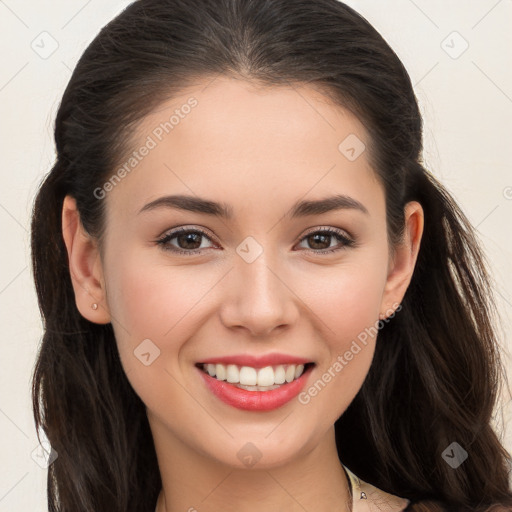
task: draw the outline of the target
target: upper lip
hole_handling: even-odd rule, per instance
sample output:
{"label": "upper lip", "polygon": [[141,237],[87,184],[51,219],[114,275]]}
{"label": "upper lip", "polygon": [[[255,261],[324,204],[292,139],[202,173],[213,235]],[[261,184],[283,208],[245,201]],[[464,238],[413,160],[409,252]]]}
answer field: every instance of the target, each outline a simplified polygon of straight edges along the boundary
{"label": "upper lip", "polygon": [[268,366],[275,366],[283,364],[305,364],[313,362],[307,359],[291,355],[276,353],[269,354],[260,356],[245,354],[241,354],[218,357],[212,357],[201,361],[197,364],[213,364],[218,363],[227,365],[232,364],[257,368],[262,368]]}

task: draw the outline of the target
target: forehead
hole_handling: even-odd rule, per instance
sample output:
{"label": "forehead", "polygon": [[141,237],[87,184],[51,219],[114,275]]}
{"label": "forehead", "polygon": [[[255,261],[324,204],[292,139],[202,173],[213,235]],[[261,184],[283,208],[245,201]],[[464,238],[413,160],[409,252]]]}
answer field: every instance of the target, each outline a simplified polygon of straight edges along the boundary
{"label": "forehead", "polygon": [[217,77],[183,89],[180,94],[163,103],[140,122],[132,139],[132,149],[138,156],[126,155],[124,177],[108,195],[109,206],[132,215],[148,202],[165,193],[195,195],[214,198],[234,205],[235,211],[248,209],[253,212],[265,204],[282,205],[294,203],[302,196],[323,196],[334,191],[354,195],[361,201],[376,202],[375,194],[380,194],[380,186],[368,162],[365,147],[368,142],[367,132],[361,122],[347,110],[335,104],[318,90],[306,85],[264,87],[233,78]]}

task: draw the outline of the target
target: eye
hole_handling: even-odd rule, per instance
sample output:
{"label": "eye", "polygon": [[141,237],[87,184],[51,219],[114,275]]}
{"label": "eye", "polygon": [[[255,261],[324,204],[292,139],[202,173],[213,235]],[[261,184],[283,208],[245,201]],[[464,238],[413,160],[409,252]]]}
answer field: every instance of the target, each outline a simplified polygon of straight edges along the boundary
{"label": "eye", "polygon": [[[204,238],[211,241],[211,237],[204,231],[198,228],[193,229],[185,227],[181,227],[165,234],[164,236],[154,241],[165,250],[179,254],[190,255],[201,253],[205,249],[200,240]],[[300,240],[305,241],[312,245],[314,249],[306,249],[315,254],[321,254],[330,253],[345,249],[357,245],[355,241],[344,234],[344,232],[338,229],[326,227],[311,232]],[[333,237],[338,240],[339,244],[333,248],[329,248]],[[171,241],[175,239],[179,247],[174,246]],[[322,250],[322,246],[327,243],[327,248]]]}
{"label": "eye", "polygon": [[[204,247],[201,242],[201,238],[205,238],[211,240],[207,233],[199,229],[192,229],[184,227],[181,227],[164,235],[164,236],[157,240],[156,243],[166,250],[180,254],[190,255],[200,253]],[[175,238],[178,244],[178,249],[170,243]]]}
{"label": "eye", "polygon": [[[331,253],[355,246],[356,242],[344,234],[344,232],[338,229],[326,227],[311,232],[301,239],[301,241],[307,241],[313,248],[313,250],[307,248],[308,252],[312,252],[315,254],[320,254]],[[337,239],[342,245],[335,246],[334,248],[329,248],[333,238]],[[327,248],[322,250],[316,250],[321,249],[327,244]]]}

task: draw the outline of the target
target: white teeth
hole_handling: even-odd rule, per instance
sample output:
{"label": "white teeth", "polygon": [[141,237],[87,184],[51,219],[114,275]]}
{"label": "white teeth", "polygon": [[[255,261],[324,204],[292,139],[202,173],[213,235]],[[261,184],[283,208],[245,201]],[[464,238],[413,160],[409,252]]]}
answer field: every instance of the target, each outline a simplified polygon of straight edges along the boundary
{"label": "white teeth", "polygon": [[219,380],[226,380],[226,370],[225,366],[220,364],[216,364],[216,371],[215,369],[216,378]]}
{"label": "white teeth", "polygon": [[274,371],[271,366],[267,366],[258,370],[257,379],[257,386],[271,386],[275,384],[274,379]]}
{"label": "white teeth", "polygon": [[290,365],[286,370],[285,375],[286,382],[288,382],[288,383],[294,380],[295,376],[295,367],[294,365]]}
{"label": "white teeth", "polygon": [[274,367],[270,366],[258,369],[247,366],[240,366],[232,364],[226,365],[218,363],[216,364],[203,364],[203,370],[211,376],[229,383],[236,384],[241,388],[253,391],[276,389],[280,384],[289,383],[298,378],[304,373],[304,365],[278,365]]}
{"label": "white teeth", "polygon": [[227,365],[226,372],[226,378],[227,382],[232,383],[239,383],[239,371],[237,366],[235,365]]}
{"label": "white teeth", "polygon": [[275,384],[283,384],[285,381],[285,370],[283,365],[279,365],[274,371],[274,380]]}
{"label": "white teeth", "polygon": [[247,366],[243,366],[240,370],[239,375],[239,383],[243,385],[249,386],[253,386],[257,384],[257,373],[256,369]]}

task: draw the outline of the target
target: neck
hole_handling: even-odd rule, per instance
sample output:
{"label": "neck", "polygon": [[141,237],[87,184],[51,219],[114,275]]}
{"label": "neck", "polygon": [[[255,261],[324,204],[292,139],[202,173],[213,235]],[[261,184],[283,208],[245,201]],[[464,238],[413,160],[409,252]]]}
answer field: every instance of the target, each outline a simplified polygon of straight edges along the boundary
{"label": "neck", "polygon": [[162,490],[158,498],[156,512],[211,512],[228,509],[240,512],[278,512],[284,510],[288,512],[303,512],[308,509],[317,512],[350,512],[352,501],[348,479],[338,458],[333,426],[325,435],[321,442],[312,450],[292,462],[264,469],[233,467],[204,456],[178,440],[156,419],[149,416],[162,480]]}

